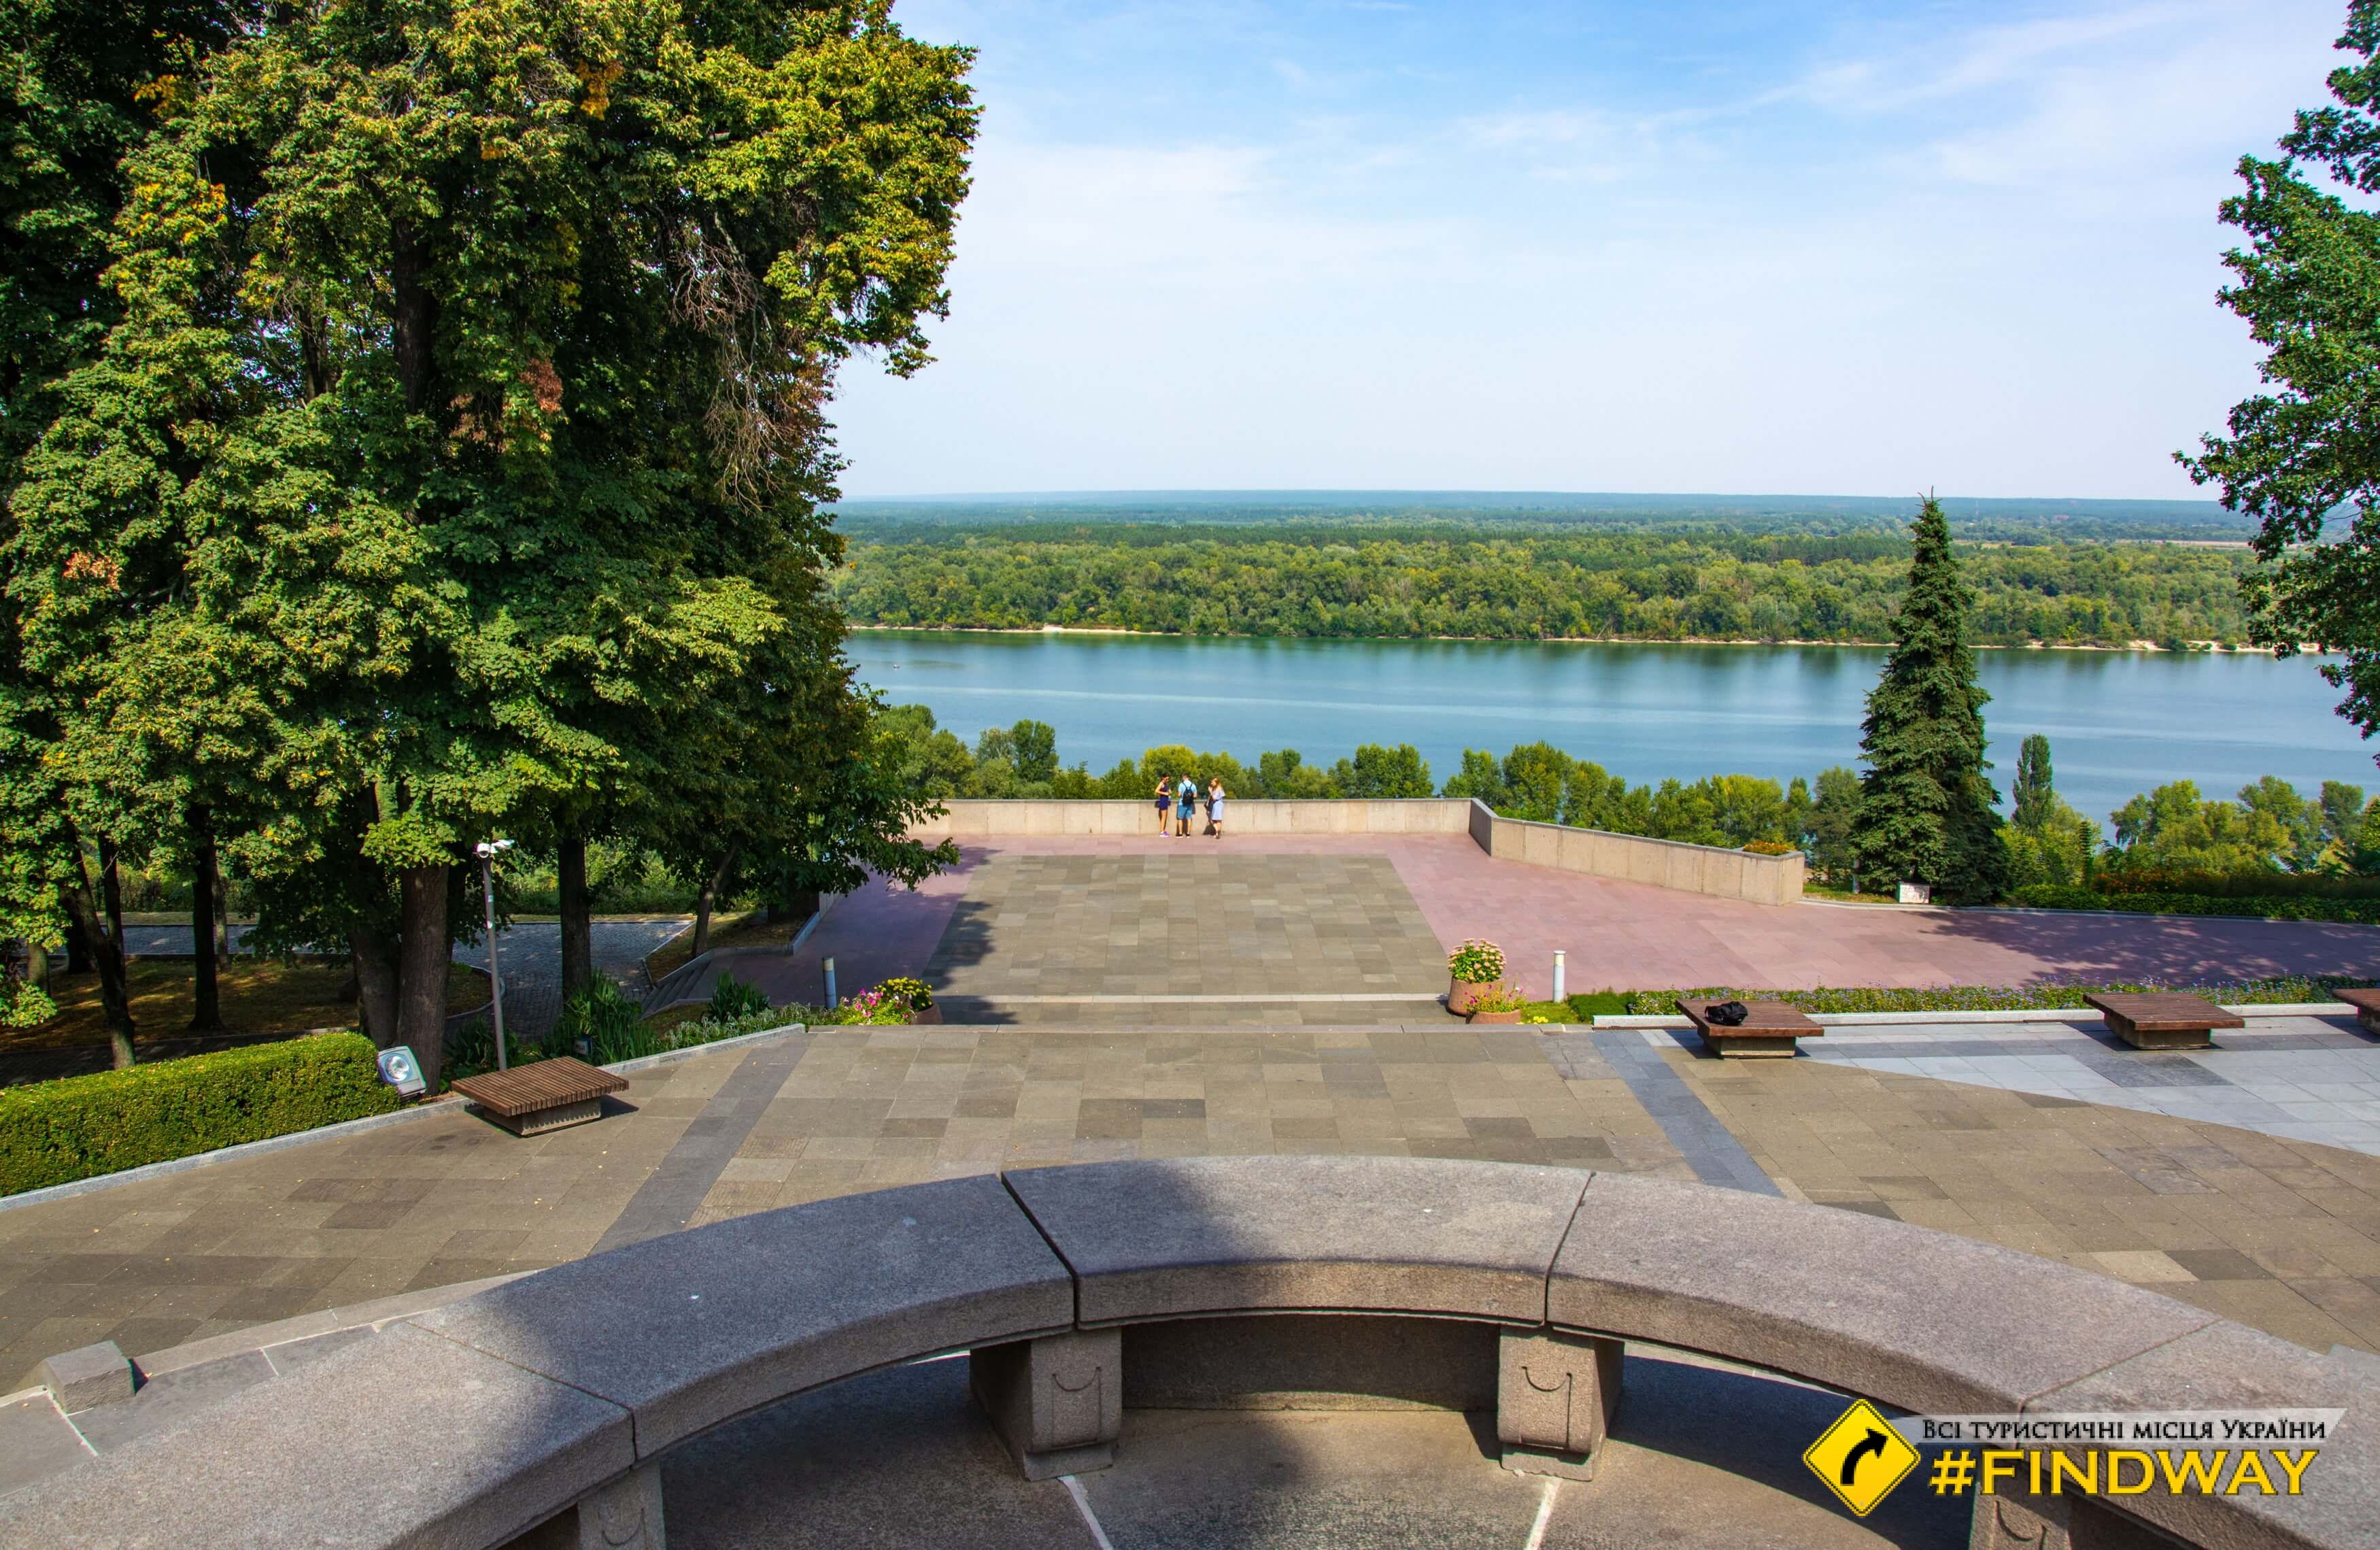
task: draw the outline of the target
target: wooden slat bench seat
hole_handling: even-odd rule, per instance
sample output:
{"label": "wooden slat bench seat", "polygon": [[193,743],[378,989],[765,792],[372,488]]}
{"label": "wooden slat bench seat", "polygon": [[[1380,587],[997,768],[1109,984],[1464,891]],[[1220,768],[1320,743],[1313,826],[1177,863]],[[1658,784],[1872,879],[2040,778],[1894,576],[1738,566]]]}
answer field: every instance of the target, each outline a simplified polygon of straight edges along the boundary
{"label": "wooden slat bench seat", "polygon": [[2362,1026],[2374,1032],[2380,1032],[2380,989],[2340,988],[2333,992],[2334,998],[2356,1007]]}
{"label": "wooden slat bench seat", "polygon": [[2109,1029],[2133,1047],[2144,1049],[2180,1049],[2211,1047],[2211,1030],[2244,1028],[2244,1019],[2202,997],[2176,993],[2109,993],[2085,995],[2084,1001],[2103,1013]]}
{"label": "wooden slat bench seat", "polygon": [[1712,1022],[1706,1013],[1707,1001],[1690,1003],[1681,998],[1675,1004],[1679,1011],[1691,1020],[1714,1053],[1724,1058],[1760,1057],[1791,1057],[1798,1051],[1797,1038],[1823,1036],[1823,1029],[1790,1003],[1775,1000],[1745,1001],[1748,1016],[1743,1023],[1732,1026]]}
{"label": "wooden slat bench seat", "polygon": [[455,1080],[451,1086],[472,1101],[481,1115],[516,1134],[525,1136],[593,1120],[601,1115],[602,1095],[626,1090],[626,1079],[568,1056],[559,1056],[504,1070]]}

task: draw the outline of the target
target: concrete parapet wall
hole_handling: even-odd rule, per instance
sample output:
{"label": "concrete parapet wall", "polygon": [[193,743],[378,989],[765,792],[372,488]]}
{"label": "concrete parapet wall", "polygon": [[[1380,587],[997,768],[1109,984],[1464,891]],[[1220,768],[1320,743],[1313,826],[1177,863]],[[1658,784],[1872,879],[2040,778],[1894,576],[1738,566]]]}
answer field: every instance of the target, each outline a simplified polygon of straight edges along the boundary
{"label": "concrete parapet wall", "polygon": [[[662,1543],[659,1462],[674,1446],[784,1397],[919,1358],[963,1350],[986,1358],[976,1388],[1013,1427],[1026,1470],[1098,1468],[1118,1445],[1119,1397],[1139,1387],[1243,1403],[1282,1340],[1335,1343],[1297,1381],[1416,1402],[1482,1387],[1488,1340],[1537,1366],[1565,1361],[1595,1423],[1530,1415],[1499,1378],[1499,1437],[1560,1461],[1593,1450],[1618,1383],[1620,1340],[1706,1351],[1923,1414],[2302,1409],[2342,1410],[2301,1495],[2138,1495],[2045,1507],[2138,1519],[2180,1544],[2240,1550],[2364,1550],[2380,1542],[2380,1361],[2342,1348],[2324,1356],[2147,1290],[2041,1258],[1909,1224],[1723,1189],[1556,1167],[1397,1156],[1146,1159],[939,1181],[741,1216],[542,1271],[357,1336],[337,1350],[178,1409],[170,1427],[0,1499],[0,1544],[250,1549],[334,1544],[490,1549],[565,1514],[578,1544],[656,1547]],[[1395,1340],[1338,1341],[1345,1318],[1456,1320],[1438,1376],[1414,1371]],[[1121,1342],[1126,1325],[1315,1314],[1243,1340],[1209,1322],[1215,1338]],[[1135,1350],[1184,1367],[1132,1380],[1116,1370]],[[1978,1495],[1978,1545],[2000,1545],[1998,1503]],[[408,1464],[434,1437],[437,1465]]]}
{"label": "concrete parapet wall", "polygon": [[[1227,830],[1239,834],[1344,836],[1402,834],[1465,834],[1493,857],[1694,893],[1772,905],[1796,904],[1802,896],[1805,864],[1799,852],[1779,857],[1500,817],[1475,799],[1457,798],[1283,800],[1232,798],[1227,808]],[[1059,835],[1127,836],[1155,830],[1154,799],[1143,801],[953,799],[943,801],[946,813],[910,831],[917,837],[962,839]]]}

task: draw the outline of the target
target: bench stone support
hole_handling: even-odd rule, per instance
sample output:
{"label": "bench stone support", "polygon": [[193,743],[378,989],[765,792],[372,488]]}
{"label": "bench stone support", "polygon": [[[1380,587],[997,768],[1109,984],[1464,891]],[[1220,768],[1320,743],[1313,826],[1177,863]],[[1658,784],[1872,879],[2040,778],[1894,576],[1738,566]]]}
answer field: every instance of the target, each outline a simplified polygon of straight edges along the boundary
{"label": "bench stone support", "polygon": [[41,1363],[40,1377],[60,1411],[70,1414],[101,1405],[130,1399],[136,1390],[131,1364],[120,1348],[112,1339],[52,1356]]}
{"label": "bench stone support", "polygon": [[594,1490],[572,1507],[506,1544],[501,1550],[666,1550],[661,1465],[648,1462]]}
{"label": "bench stone support", "polygon": [[1122,1330],[1111,1329],[1065,1333],[972,1350],[969,1358],[972,1390],[1028,1480],[1038,1481],[1104,1469],[1113,1464],[1123,1414]]}
{"label": "bench stone support", "polygon": [[1623,1347],[1620,1340],[1572,1335],[1506,1330],[1500,1333],[1497,1422],[1504,1466],[1517,1472],[1592,1480],[1597,1456],[1620,1401]]}
{"label": "bench stone support", "polygon": [[1969,1550],[2170,1550],[2173,1542],[2082,1496],[1985,1495],[1977,1493],[1973,1500]]}

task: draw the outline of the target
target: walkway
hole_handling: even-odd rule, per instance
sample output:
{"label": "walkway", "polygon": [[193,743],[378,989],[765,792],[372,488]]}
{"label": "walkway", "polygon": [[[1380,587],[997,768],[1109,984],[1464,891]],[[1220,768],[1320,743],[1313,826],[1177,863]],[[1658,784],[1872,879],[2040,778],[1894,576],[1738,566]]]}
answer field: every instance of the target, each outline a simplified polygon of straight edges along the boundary
{"label": "walkway", "polygon": [[[992,998],[1016,1016],[1045,1016],[1048,1006],[1016,999],[1066,990],[1160,995],[1206,993],[1220,982],[1250,998],[1289,991],[1350,995],[1381,986],[1341,970],[1369,934],[1397,950],[1397,990],[1444,990],[1438,966],[1416,961],[1428,940],[1443,951],[1475,935],[1500,943],[1521,984],[1536,995],[1549,993],[1551,953],[1567,950],[1569,990],[1844,985],[2003,984],[2088,981],[2233,981],[2302,973],[2380,974],[2380,927],[2237,920],[1798,905],[1781,909],[1491,859],[1463,836],[1250,836],[1220,841],[1075,836],[1022,837],[965,848],[959,867],[911,891],[880,882],[837,903],[796,954],[739,959],[734,972],[787,1003],[822,1000],[822,959],[834,957],[844,995],[893,974],[918,975],[959,996]],[[1362,913],[1358,926],[1313,913],[1323,897]]]}
{"label": "walkway", "polygon": [[[520,921],[498,934],[499,962],[504,974],[507,1033],[515,1039],[535,1042],[551,1030],[560,1008],[560,930],[557,921]],[[596,970],[633,989],[642,989],[642,958],[691,923],[688,917],[599,919],[592,923],[590,934]],[[127,926],[125,935],[128,951],[140,957],[187,957],[192,954],[190,927],[183,926]],[[483,942],[456,946],[455,959],[485,968],[489,958]],[[244,939],[248,927],[232,926],[234,948]]]}
{"label": "walkway", "polygon": [[636,1075],[628,1111],[590,1126],[518,1140],[452,1105],[395,1125],[0,1212],[0,1372],[13,1377],[48,1353],[110,1337],[137,1355],[305,1312],[560,1262],[635,1238],[825,1196],[990,1169],[1131,1156],[1319,1153],[1464,1156],[1657,1173],[1896,1215],[2134,1279],[2320,1349],[2340,1340],[2380,1350],[2380,1158],[2207,1121],[1820,1061],[1713,1062],[1661,1033],[1476,1029],[1444,1022],[1354,1030],[990,1026],[833,1028],[711,1052]]}

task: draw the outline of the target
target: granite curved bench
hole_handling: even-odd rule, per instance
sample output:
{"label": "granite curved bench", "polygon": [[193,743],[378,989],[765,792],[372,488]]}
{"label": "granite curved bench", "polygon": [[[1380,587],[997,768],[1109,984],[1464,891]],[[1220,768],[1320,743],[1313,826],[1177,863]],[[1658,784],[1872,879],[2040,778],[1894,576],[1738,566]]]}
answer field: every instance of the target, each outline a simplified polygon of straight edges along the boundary
{"label": "granite curved bench", "polygon": [[1135,1161],[978,1176],[816,1202],[719,1223],[542,1271],[395,1324],[0,1503],[0,1541],[58,1545],[654,1546],[662,1538],[659,1461],[686,1439],[788,1397],[918,1358],[970,1351],[976,1392],[1028,1472],[1079,1471],[1111,1458],[1129,1385],[1239,1384],[1287,1353],[1354,1336],[1353,1356],[1307,1367],[1353,1384],[1403,1382],[1411,1342],[1364,1345],[1363,1331],[1444,1331],[1489,1378],[1508,1464],[1585,1473],[1618,1392],[1620,1341],[1633,1338],[1735,1360],[1919,1412],[2337,1408],[2347,1412],[2301,1495],[2126,1496],[2121,1513],[2095,1497],[1979,1497],[1973,1544],[2084,1549],[2142,1543],[2140,1523],[2190,1545],[2369,1547],[2380,1540],[2380,1360],[2340,1349],[2325,1357],[2144,1290],[2042,1259],[1901,1223],[1724,1190],[1558,1168],[1420,1158],[1269,1158]]}

